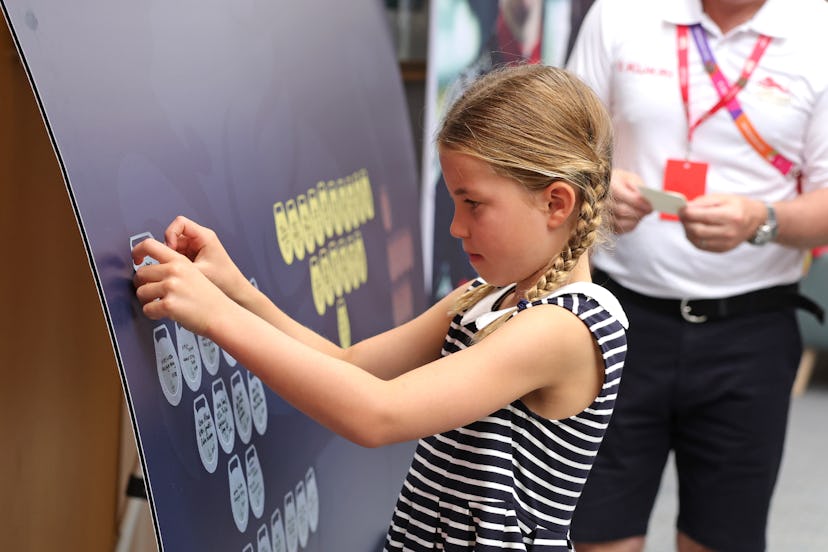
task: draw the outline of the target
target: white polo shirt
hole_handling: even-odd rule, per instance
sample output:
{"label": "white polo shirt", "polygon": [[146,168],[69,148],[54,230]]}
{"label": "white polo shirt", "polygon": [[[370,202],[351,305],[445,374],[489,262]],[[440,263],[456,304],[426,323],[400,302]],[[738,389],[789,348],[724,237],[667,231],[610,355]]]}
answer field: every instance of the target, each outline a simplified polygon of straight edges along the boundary
{"label": "white polo shirt", "polygon": [[[702,23],[718,65],[731,84],[739,76],[761,33],[773,38],[746,86],[737,96],[744,112],[763,139],[803,171],[803,192],[828,187],[828,21],[828,4],[823,0],[768,0],[752,20],[725,34],[703,13],[700,0],[597,0],[584,22],[567,68],[581,76],[602,98],[612,114],[615,130],[614,167],[638,173],[648,187],[662,188],[666,159],[683,159],[687,148],[687,126],[678,79],[676,24]],[[699,250],[686,239],[680,222],[661,220],[657,212],[645,217],[635,229],[594,253],[593,263],[628,288],[658,298],[717,298],[800,280],[805,252],[773,243],[762,246],[743,244],[728,253],[712,253]],[[791,198],[797,195],[797,180],[782,175],[743,138],[725,107],[697,128],[690,143],[690,161],[708,162],[706,193],[739,193],[771,203]],[[690,119],[694,122],[719,100],[691,37],[689,47]]]}

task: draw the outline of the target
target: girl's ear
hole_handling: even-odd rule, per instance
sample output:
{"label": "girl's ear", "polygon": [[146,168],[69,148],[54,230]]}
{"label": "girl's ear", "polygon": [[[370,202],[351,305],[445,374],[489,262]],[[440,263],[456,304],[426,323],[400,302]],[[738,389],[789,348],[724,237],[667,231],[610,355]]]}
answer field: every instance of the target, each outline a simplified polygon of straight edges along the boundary
{"label": "girl's ear", "polygon": [[544,199],[547,205],[548,217],[548,225],[552,230],[564,224],[569,218],[578,203],[578,195],[573,186],[566,182],[561,180],[556,180],[549,184],[544,190]]}

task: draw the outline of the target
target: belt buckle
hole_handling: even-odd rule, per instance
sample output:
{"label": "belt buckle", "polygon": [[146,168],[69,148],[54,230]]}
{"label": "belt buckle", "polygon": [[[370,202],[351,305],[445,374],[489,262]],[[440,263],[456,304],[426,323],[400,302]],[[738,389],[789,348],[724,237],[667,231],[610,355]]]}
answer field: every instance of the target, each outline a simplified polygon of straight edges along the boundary
{"label": "belt buckle", "polygon": [[707,315],[696,315],[692,314],[692,308],[689,304],[690,299],[682,299],[680,303],[680,312],[683,319],[688,322],[693,323],[703,323],[707,321]]}

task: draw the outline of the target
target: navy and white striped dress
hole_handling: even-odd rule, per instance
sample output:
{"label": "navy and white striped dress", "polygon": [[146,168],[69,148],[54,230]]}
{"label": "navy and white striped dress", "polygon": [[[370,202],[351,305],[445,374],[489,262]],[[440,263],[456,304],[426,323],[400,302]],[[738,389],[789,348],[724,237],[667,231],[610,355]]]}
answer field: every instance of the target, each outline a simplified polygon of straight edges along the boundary
{"label": "navy and white striped dress", "polygon": [[[626,317],[616,299],[602,287],[588,283],[574,283],[555,291],[552,295],[512,309],[515,313],[540,304],[558,305],[574,313],[589,327],[602,351],[605,365],[605,379],[601,392],[592,404],[579,414],[562,420],[552,420],[540,417],[518,400],[482,419],[461,428],[420,440],[394,512],[385,544],[385,551],[490,551],[513,550],[532,552],[568,551],[572,549],[569,533],[570,521],[612,413],[626,353]],[[457,314],[451,324],[442,353],[446,355],[468,347],[479,323],[486,324],[509,310],[497,311],[498,301],[510,290],[499,289],[463,315]]]}

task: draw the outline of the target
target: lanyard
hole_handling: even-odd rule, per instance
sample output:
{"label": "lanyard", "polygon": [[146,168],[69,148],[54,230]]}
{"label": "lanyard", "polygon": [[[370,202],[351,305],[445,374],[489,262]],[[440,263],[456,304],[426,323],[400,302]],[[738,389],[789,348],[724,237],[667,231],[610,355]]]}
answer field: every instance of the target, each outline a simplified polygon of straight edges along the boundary
{"label": "lanyard", "polygon": [[[697,127],[722,108],[726,106],[740,132],[748,143],[764,158],[785,175],[792,171],[794,164],[765,142],[755,129],[742,109],[736,97],[740,91],[744,88],[770,43],[772,39],[765,35],[760,35],[735,84],[731,85],[720,69],[710,48],[704,31],[700,24],[689,26],[681,25],[677,27],[677,40],[679,67],[679,79],[683,104],[688,126],[688,149],[693,134]],[[707,72],[719,96],[719,101],[702,115],[693,123],[690,118],[689,101],[689,71],[688,52],[689,48],[688,31],[691,32]]]}

